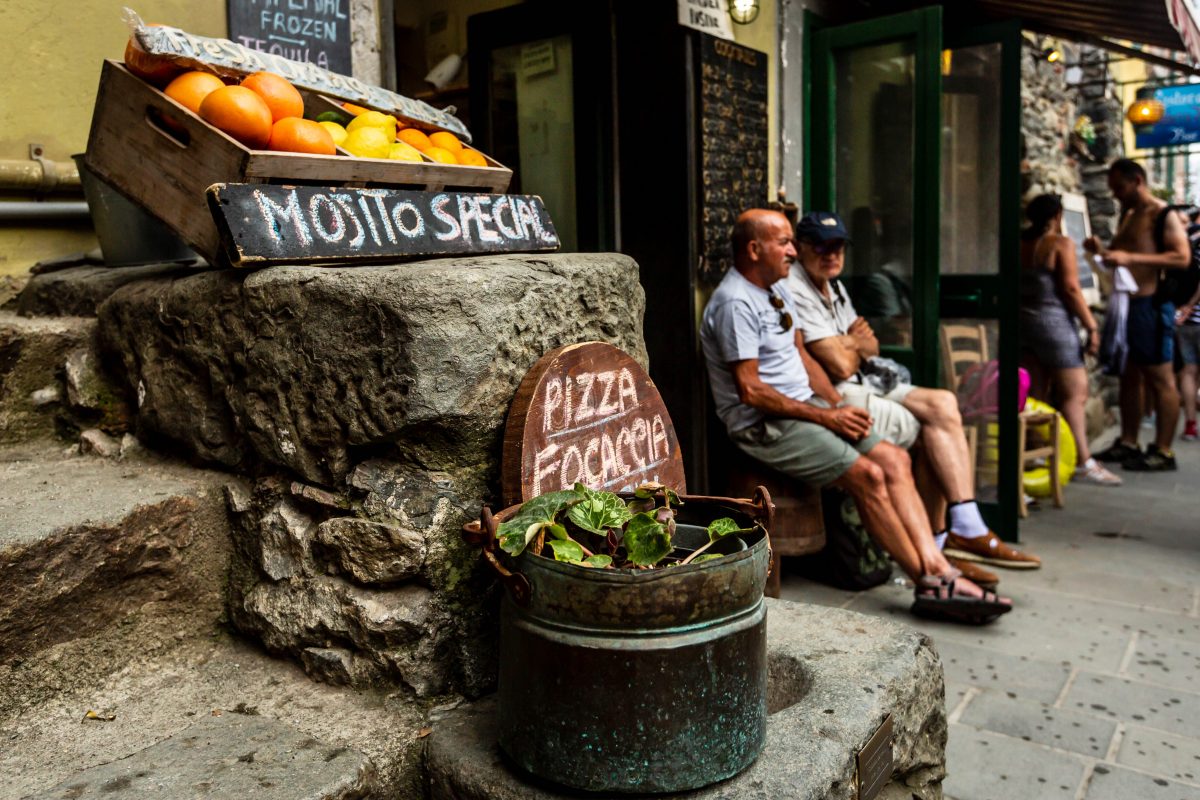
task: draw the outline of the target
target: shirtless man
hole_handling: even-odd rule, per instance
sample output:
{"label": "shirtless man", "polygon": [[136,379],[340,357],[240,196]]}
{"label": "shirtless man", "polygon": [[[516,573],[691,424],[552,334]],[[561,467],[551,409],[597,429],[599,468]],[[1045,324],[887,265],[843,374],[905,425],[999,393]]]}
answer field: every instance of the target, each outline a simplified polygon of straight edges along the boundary
{"label": "shirtless man", "polygon": [[[1177,214],[1164,213],[1168,204],[1150,194],[1145,169],[1130,159],[1118,159],[1109,167],[1108,186],[1122,207],[1122,219],[1110,248],[1106,248],[1093,236],[1084,243],[1087,251],[1100,255],[1109,267],[1126,266],[1139,288],[1130,303],[1127,327],[1129,355],[1120,383],[1121,438],[1111,447],[1095,457],[1105,461],[1121,461],[1125,469],[1144,471],[1176,470],[1176,462],[1171,447],[1180,407],[1173,376],[1174,304],[1155,297],[1161,269],[1183,269],[1190,261],[1189,240]],[[1143,454],[1136,439],[1142,414],[1142,381],[1156,399],[1156,439]]]}

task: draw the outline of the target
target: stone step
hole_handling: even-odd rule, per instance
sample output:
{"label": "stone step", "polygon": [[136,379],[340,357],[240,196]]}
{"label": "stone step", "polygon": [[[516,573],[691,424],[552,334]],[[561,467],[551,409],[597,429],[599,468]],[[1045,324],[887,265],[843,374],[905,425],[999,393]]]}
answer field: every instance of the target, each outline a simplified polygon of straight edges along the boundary
{"label": "stone step", "polygon": [[118,460],[76,455],[53,440],[0,447],[0,575],[4,575],[4,590],[0,595],[0,653],[5,661],[87,635],[152,605],[164,620],[182,610],[182,627],[209,626],[223,614],[223,589],[229,564],[230,534],[222,487],[228,476],[194,468],[144,454]]}
{"label": "stone step", "polygon": [[380,692],[359,692],[312,682],[297,665],[271,658],[255,647],[220,631],[185,634],[161,652],[145,652],[122,630],[107,631],[126,650],[123,668],[98,681],[75,681],[69,664],[76,656],[65,643],[33,655],[18,668],[8,667],[10,680],[44,681],[58,669],[58,680],[72,684],[56,695],[0,719],[0,800],[26,798],[151,797],[174,798],[253,798],[257,800],[423,796],[420,757],[428,714],[398,696]]}
{"label": "stone step", "polygon": [[67,362],[73,355],[77,365],[89,366],[96,328],[96,320],[80,317],[24,317],[9,311],[0,311],[0,444],[49,437],[61,433],[65,421],[70,428],[72,401],[67,388]]}

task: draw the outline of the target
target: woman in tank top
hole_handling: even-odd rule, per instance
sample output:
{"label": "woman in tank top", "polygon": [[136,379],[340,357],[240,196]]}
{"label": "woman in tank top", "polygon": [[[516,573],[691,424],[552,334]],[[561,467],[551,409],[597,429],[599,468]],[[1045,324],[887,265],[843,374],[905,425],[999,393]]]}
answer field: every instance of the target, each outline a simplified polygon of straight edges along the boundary
{"label": "woman in tank top", "polygon": [[[1020,253],[1020,329],[1022,364],[1031,374],[1031,395],[1049,401],[1052,390],[1075,439],[1077,456],[1076,479],[1102,485],[1119,486],[1122,480],[1091,458],[1087,439],[1085,407],[1088,396],[1088,377],[1083,358],[1084,352],[1095,357],[1099,347],[1098,327],[1083,296],[1079,282],[1075,243],[1061,233],[1063,207],[1058,195],[1043,194],[1033,199],[1025,209],[1030,226],[1022,234]],[[1082,324],[1088,335],[1086,347],[1081,346],[1076,321]]]}

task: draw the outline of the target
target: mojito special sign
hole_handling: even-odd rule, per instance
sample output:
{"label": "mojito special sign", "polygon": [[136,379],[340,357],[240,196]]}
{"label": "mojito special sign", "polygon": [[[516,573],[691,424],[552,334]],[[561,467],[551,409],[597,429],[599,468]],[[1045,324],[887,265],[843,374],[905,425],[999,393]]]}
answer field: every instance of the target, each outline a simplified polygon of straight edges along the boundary
{"label": "mojito special sign", "polygon": [[233,266],[260,266],[279,263],[379,262],[404,257],[473,253],[536,252],[555,251],[559,246],[558,234],[539,196],[523,195],[434,192],[365,188],[294,187],[259,184],[216,184],[208,189],[209,205],[217,225],[226,257]]}
{"label": "mojito special sign", "polygon": [[1160,121],[1152,125],[1134,125],[1137,149],[1191,144],[1200,141],[1200,84],[1185,84],[1154,89],[1154,97],[1164,105],[1164,115]]}

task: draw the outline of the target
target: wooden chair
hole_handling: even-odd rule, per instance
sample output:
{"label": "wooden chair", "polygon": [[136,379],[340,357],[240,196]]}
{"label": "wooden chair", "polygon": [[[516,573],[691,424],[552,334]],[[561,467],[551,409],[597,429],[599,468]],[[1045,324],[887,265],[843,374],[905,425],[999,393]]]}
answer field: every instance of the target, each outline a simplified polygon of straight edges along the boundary
{"label": "wooden chair", "polygon": [[[1027,517],[1028,513],[1023,486],[1024,473],[1027,465],[1035,459],[1045,458],[1050,475],[1051,494],[1055,507],[1063,507],[1064,503],[1061,483],[1057,467],[1059,452],[1059,413],[1023,411],[1018,414],[1018,510],[1021,517]],[[965,370],[975,364],[986,364],[989,360],[986,327],[982,324],[941,324],[941,347],[944,373],[951,389],[957,392]],[[1031,427],[1049,424],[1050,434],[1046,445],[1029,449],[1029,431]],[[964,425],[968,438],[972,464],[977,464],[978,424],[969,423]]]}

